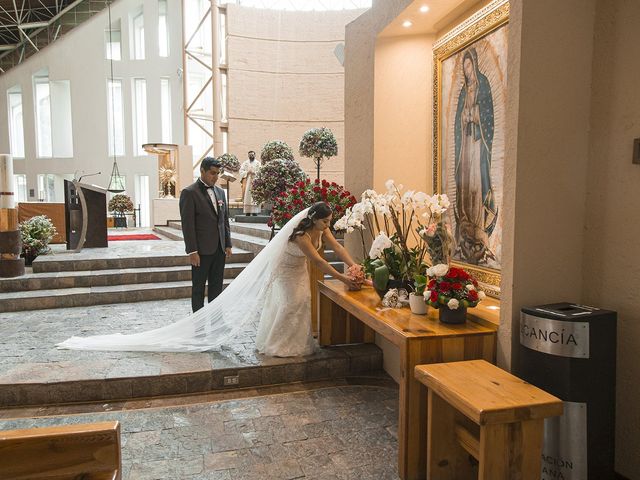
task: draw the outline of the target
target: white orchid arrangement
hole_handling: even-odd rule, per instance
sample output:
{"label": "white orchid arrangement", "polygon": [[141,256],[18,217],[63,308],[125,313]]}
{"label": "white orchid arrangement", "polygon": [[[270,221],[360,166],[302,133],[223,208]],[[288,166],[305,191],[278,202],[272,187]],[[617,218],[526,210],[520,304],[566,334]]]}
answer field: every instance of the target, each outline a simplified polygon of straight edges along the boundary
{"label": "white orchid arrangement", "polygon": [[[392,179],[385,182],[386,192],[381,194],[368,189],[361,195],[361,201],[346,211],[345,215],[335,225],[335,229],[348,232],[360,231],[364,253],[366,250],[365,232],[369,235],[372,243],[364,263],[365,269],[372,277],[376,288],[384,289],[389,279],[413,281],[414,276],[425,270],[429,253],[427,232],[437,230],[437,224],[442,222],[443,213],[451,206],[447,196],[438,194],[430,196],[423,192],[411,190],[403,191],[403,185],[396,185]],[[429,258],[429,264],[434,262]]]}

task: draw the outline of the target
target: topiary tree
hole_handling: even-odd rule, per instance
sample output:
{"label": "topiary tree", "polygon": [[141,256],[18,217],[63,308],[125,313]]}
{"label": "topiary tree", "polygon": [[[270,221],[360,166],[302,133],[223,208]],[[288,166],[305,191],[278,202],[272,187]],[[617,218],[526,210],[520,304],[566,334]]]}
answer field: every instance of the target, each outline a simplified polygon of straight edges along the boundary
{"label": "topiary tree", "polygon": [[262,166],[252,183],[251,192],[254,200],[258,203],[266,203],[271,202],[283,192],[292,186],[297,182],[303,181],[307,178],[296,161],[277,158],[262,165]]}
{"label": "topiary tree", "polygon": [[282,159],[287,160],[294,161],[293,151],[285,142],[278,140],[274,140],[266,143],[263,148],[260,157],[263,164],[276,159]]}
{"label": "topiary tree", "polygon": [[313,159],[317,169],[317,179],[320,180],[320,166],[324,160],[337,155],[338,151],[337,142],[333,133],[329,128],[322,127],[308,130],[302,137],[299,148],[300,155]]}
{"label": "topiary tree", "polygon": [[224,171],[231,172],[238,172],[241,166],[239,161],[235,155],[226,153],[221,155],[216,159],[222,164]]}

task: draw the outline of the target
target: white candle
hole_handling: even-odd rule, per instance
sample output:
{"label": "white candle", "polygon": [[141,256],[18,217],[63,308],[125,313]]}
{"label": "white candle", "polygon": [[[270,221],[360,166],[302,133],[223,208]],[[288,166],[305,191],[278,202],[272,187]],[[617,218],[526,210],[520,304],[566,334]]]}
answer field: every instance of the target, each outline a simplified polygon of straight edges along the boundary
{"label": "white candle", "polygon": [[15,208],[14,182],[13,169],[13,160],[11,155],[5,154],[0,154],[0,208]]}

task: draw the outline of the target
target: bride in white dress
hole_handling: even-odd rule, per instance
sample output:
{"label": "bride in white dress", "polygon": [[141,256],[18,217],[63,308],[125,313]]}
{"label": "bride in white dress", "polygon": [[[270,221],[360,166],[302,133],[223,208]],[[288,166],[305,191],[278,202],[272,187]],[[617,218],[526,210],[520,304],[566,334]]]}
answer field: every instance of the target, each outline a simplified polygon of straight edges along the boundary
{"label": "bride in white dress", "polygon": [[360,286],[350,277],[335,270],[318,252],[323,243],[333,250],[348,267],[355,263],[343,246],[338,243],[330,232],[331,208],[323,202],[319,202],[293,217],[230,285],[215,299],[196,312],[170,325],[149,331],[124,335],[120,333],[87,337],[73,337],[59,344],[57,348],[66,349],[115,351],[150,351],[191,352],[215,350],[228,343],[255,321],[259,319],[256,341],[257,351],[272,356],[298,356],[313,353],[315,345],[311,330],[310,315],[310,291],[307,258],[321,270],[355,289]]}

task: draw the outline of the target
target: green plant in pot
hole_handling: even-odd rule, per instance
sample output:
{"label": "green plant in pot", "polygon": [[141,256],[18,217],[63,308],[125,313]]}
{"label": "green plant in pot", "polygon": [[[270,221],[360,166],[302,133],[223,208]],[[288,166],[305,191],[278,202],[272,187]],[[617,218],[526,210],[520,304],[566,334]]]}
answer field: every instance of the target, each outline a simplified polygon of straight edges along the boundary
{"label": "green plant in pot", "polygon": [[426,288],[428,279],[426,275],[416,274],[414,277],[414,285],[413,283],[414,291],[409,294],[409,302],[411,310],[414,314],[420,314],[422,315],[427,313],[428,306],[424,297],[425,288]]}
{"label": "green plant in pot", "polygon": [[124,194],[116,194],[109,202],[108,207],[109,211],[114,212],[115,224],[116,227],[126,227],[127,226],[125,213],[132,212],[134,207],[130,197]]}
{"label": "green plant in pot", "polygon": [[57,231],[51,220],[46,215],[39,215],[31,218],[19,224],[19,228],[22,242],[22,254],[25,259],[25,264],[29,266],[38,255],[44,254],[50,251],[49,243],[57,233]]}
{"label": "green plant in pot", "polygon": [[[415,275],[424,273],[429,262],[427,238],[422,232],[428,229],[435,229],[434,223],[441,221],[442,215],[450,205],[446,195],[437,195],[430,196],[423,192],[411,190],[403,191],[403,186],[395,184],[393,180],[388,180],[385,185],[387,192],[381,194],[371,189],[363,192],[360,202],[351,207],[335,225],[335,230],[348,232],[359,231],[365,258],[363,266],[367,275],[371,277],[374,286],[381,298],[391,288],[404,288],[408,293],[413,291]],[[365,235],[370,236],[371,248],[367,251]]]}

